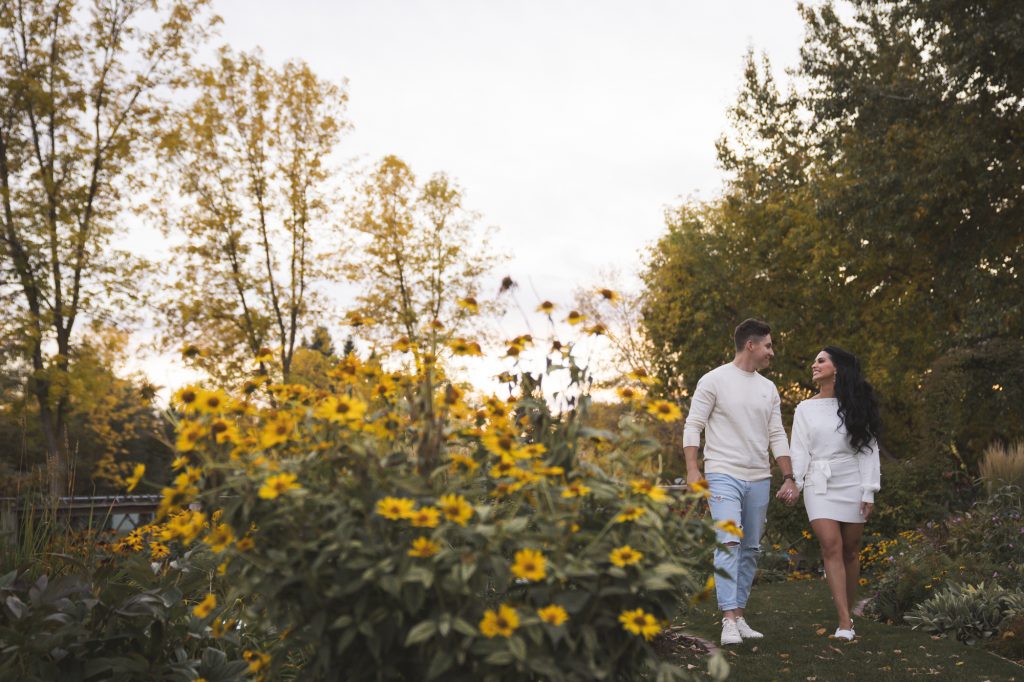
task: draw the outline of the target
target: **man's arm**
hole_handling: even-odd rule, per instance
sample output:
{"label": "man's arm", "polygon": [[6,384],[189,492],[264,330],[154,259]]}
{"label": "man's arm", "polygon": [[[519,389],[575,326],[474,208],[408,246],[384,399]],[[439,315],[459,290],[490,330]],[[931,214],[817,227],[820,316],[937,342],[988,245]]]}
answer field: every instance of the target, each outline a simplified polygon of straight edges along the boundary
{"label": "man's arm", "polygon": [[791,505],[795,503],[800,493],[794,478],[789,446],[781,416],[781,400],[776,388],[773,398],[772,413],[769,423],[769,439],[772,453],[783,475],[783,483],[775,497]]}
{"label": "man's arm", "polygon": [[709,383],[702,378],[698,383],[690,403],[690,407],[684,427],[683,444],[683,449],[686,468],[686,479],[688,484],[701,480],[703,477],[698,460],[701,433],[705,428],[715,403],[715,394]]}

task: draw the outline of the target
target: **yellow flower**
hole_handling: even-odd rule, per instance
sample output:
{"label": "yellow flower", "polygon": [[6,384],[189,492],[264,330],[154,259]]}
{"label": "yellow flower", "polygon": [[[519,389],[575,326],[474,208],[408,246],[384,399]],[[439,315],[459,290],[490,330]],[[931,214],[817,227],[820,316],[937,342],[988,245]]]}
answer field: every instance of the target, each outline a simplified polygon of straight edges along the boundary
{"label": "yellow flower", "polygon": [[438,503],[444,516],[449,520],[461,526],[465,527],[474,513],[473,507],[467,502],[463,496],[454,494],[449,494],[441,497]]}
{"label": "yellow flower", "polygon": [[219,553],[223,551],[236,540],[232,528],[227,524],[219,524],[210,532],[204,540],[205,543],[209,545],[214,552]]}
{"label": "yellow flower", "polygon": [[604,300],[612,303],[616,303],[621,300],[621,296],[616,292],[610,289],[606,288],[602,288],[597,290],[597,294]]}
{"label": "yellow flower", "polygon": [[632,380],[640,382],[646,385],[651,385],[655,384],[657,380],[653,377],[651,377],[645,369],[640,368],[632,371],[627,374],[627,377]]}
{"label": "yellow flower", "polygon": [[483,355],[481,346],[478,342],[459,337],[452,340],[448,343],[448,346],[456,356],[474,356],[478,357]]}
{"label": "yellow flower", "polygon": [[613,519],[617,522],[624,522],[635,521],[645,514],[647,510],[643,507],[631,505],[622,509],[618,515]]}
{"label": "yellow flower", "polygon": [[296,475],[287,473],[282,473],[268,477],[257,493],[261,499],[275,499],[281,494],[293,489],[298,489],[302,486],[296,483]]}
{"label": "yellow flower", "polygon": [[515,609],[505,604],[501,604],[497,611],[491,610],[486,610],[479,626],[481,633],[488,638],[492,638],[496,636],[510,637],[515,629],[519,628],[519,618]]}
{"label": "yellow flower", "polygon": [[388,519],[397,521],[408,517],[413,510],[415,505],[413,500],[406,498],[397,498],[389,496],[377,501],[376,514],[383,516]]}
{"label": "yellow flower", "polygon": [[150,541],[150,555],[153,560],[158,561],[170,555],[170,550],[167,545],[158,541]]}
{"label": "yellow flower", "polygon": [[127,486],[127,491],[130,492],[136,488],[145,473],[146,468],[144,464],[135,464],[132,475],[126,480]]}
{"label": "yellow flower", "polygon": [[287,442],[295,427],[295,422],[291,417],[284,413],[279,413],[267,421],[264,425],[259,438],[259,443],[261,448],[265,449],[273,447],[279,444]]}
{"label": "yellow flower", "polygon": [[535,458],[540,456],[547,452],[546,448],[543,444],[537,443],[528,445],[521,449],[520,454],[523,457]]}
{"label": "yellow flower", "polygon": [[314,412],[316,417],[330,422],[349,425],[363,418],[368,406],[363,401],[345,396],[332,396],[327,398],[318,405]]}
{"label": "yellow flower", "polygon": [[197,403],[200,396],[201,389],[194,386],[187,386],[178,390],[171,398],[171,404],[176,408],[185,414],[193,414],[197,409]]}
{"label": "yellow flower", "polygon": [[634,388],[627,386],[617,387],[616,392],[619,397],[626,402],[630,402],[641,398],[642,394]]}
{"label": "yellow flower", "polygon": [[406,516],[411,522],[412,526],[419,527],[434,528],[440,523],[440,509],[432,507],[425,507],[409,512]]}
{"label": "yellow flower", "polygon": [[172,461],[171,466],[172,470],[177,470],[183,468],[189,464],[189,460],[187,456],[179,456]]}
{"label": "yellow flower", "polygon": [[519,452],[517,447],[518,443],[514,435],[501,431],[491,431],[482,436],[481,442],[488,451],[498,456],[506,456],[519,457]]}
{"label": "yellow flower", "polygon": [[472,314],[476,314],[479,310],[479,305],[476,299],[470,295],[466,297],[458,300],[457,303],[458,307],[462,308]]}
{"label": "yellow flower", "polygon": [[456,470],[461,467],[470,472],[476,470],[480,465],[471,457],[457,453],[449,454],[449,460],[451,461],[453,470]]}
{"label": "yellow flower", "polygon": [[222,390],[218,389],[216,390],[201,390],[196,403],[196,410],[201,413],[214,415],[223,413],[229,406],[229,400],[226,394]]}
{"label": "yellow flower", "polygon": [[538,615],[542,621],[556,627],[561,625],[568,620],[568,615],[565,609],[558,605],[552,604],[537,610]]}
{"label": "yellow flower", "polygon": [[681,418],[681,411],[678,406],[673,403],[663,400],[655,400],[647,405],[647,412],[653,415],[658,419],[665,422],[674,422]]}
{"label": "yellow flower", "polygon": [[590,493],[592,490],[580,481],[575,481],[571,483],[562,491],[561,496],[565,498],[582,497]]}
{"label": "yellow flower", "polygon": [[669,498],[665,490],[657,486],[653,483],[649,481],[639,480],[634,480],[630,482],[632,490],[635,494],[642,494],[648,496],[653,502],[662,502]]}
{"label": "yellow flower", "polygon": [[196,422],[182,420],[178,425],[178,435],[176,441],[176,449],[181,452],[186,452],[194,450],[198,442],[206,433],[206,428],[202,425]]}
{"label": "yellow flower", "polygon": [[572,310],[568,315],[565,321],[569,324],[574,326],[586,320],[586,316],[576,310]]}
{"label": "yellow flower", "polygon": [[813,536],[808,531],[804,530],[801,531],[802,536],[806,539],[812,539]]}
{"label": "yellow flower", "polygon": [[235,545],[236,549],[241,552],[251,551],[255,546],[254,540],[250,536],[246,536],[238,540]]}
{"label": "yellow flower", "polygon": [[700,480],[687,484],[690,491],[696,494],[699,494],[706,498],[710,496],[709,485],[707,479],[700,479]]}
{"label": "yellow flower", "polygon": [[644,554],[633,549],[629,545],[625,545],[614,549],[609,553],[609,559],[615,566],[622,567],[638,563],[643,558]]}
{"label": "yellow flower", "polygon": [[551,314],[555,309],[555,305],[552,301],[545,300],[538,306],[536,310],[547,315],[551,315]]}
{"label": "yellow flower", "polygon": [[265,347],[261,347],[254,358],[253,364],[256,365],[274,362],[274,354],[272,350]]}
{"label": "yellow flower", "polygon": [[413,345],[407,337],[404,336],[399,338],[399,339],[392,343],[392,347],[395,351],[403,353],[409,352],[413,347]]}
{"label": "yellow flower", "polygon": [[517,577],[531,581],[540,581],[546,577],[546,559],[540,551],[529,549],[522,549],[515,553],[515,561],[511,568],[512,573]]}
{"label": "yellow flower", "polygon": [[255,673],[270,665],[271,657],[267,654],[251,650],[247,650],[243,652],[243,659],[249,663],[249,672]]}
{"label": "yellow flower", "polygon": [[594,335],[603,335],[607,333],[607,329],[604,324],[598,322],[591,326],[586,328],[585,331],[587,334]]}
{"label": "yellow flower", "polygon": [[211,626],[212,634],[216,639],[222,637],[233,628],[236,623],[237,622],[233,619],[226,621],[226,622],[219,618],[215,618]]}
{"label": "yellow flower", "polygon": [[869,579],[865,578],[861,577],[863,578],[859,578],[858,583],[861,586],[865,586],[869,583]]}
{"label": "yellow flower", "polygon": [[421,558],[428,558],[438,553],[441,548],[439,544],[424,536],[415,539],[412,543],[411,549],[409,549],[407,553],[409,556]]}
{"label": "yellow flower", "polygon": [[729,519],[714,523],[716,527],[726,532],[734,535],[740,538],[744,536],[742,529],[735,524],[734,520]]}
{"label": "yellow flower", "polygon": [[641,608],[630,611],[624,611],[619,615],[619,620],[623,625],[623,629],[635,635],[642,635],[646,640],[650,640],[659,633],[661,629],[655,617],[651,614],[647,613]]}
{"label": "yellow flower", "polygon": [[215,595],[210,593],[198,604],[193,609],[193,614],[200,618],[205,618],[216,608],[217,602]]}

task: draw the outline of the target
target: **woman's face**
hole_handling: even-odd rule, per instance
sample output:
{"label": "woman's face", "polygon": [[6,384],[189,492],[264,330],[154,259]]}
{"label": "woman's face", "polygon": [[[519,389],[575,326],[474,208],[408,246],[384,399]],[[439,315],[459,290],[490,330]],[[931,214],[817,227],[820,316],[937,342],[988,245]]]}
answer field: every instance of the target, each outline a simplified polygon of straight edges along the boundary
{"label": "woman's face", "polygon": [[812,381],[820,386],[822,383],[834,383],[835,380],[836,370],[831,358],[827,352],[821,351],[816,357],[812,364]]}

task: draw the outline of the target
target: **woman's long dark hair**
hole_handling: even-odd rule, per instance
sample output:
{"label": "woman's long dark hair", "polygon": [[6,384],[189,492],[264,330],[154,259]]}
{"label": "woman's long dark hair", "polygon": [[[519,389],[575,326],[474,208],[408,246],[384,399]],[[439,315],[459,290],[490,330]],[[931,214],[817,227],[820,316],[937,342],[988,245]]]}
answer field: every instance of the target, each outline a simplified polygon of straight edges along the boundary
{"label": "woman's long dark hair", "polygon": [[851,445],[859,452],[870,446],[872,439],[876,439],[882,430],[878,404],[873,388],[863,377],[859,360],[851,353],[835,346],[827,346],[823,349],[830,357],[836,370],[835,385],[835,393],[838,403],[837,413],[848,434]]}

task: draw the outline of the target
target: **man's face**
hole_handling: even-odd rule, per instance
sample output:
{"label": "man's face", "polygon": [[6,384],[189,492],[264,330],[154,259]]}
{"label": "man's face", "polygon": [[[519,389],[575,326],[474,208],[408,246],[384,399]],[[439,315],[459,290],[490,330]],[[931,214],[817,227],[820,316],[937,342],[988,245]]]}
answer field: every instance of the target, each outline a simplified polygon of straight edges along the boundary
{"label": "man's face", "polygon": [[769,334],[759,339],[755,338],[748,340],[747,345],[747,349],[754,360],[756,367],[761,370],[768,368],[774,356],[771,334]]}

